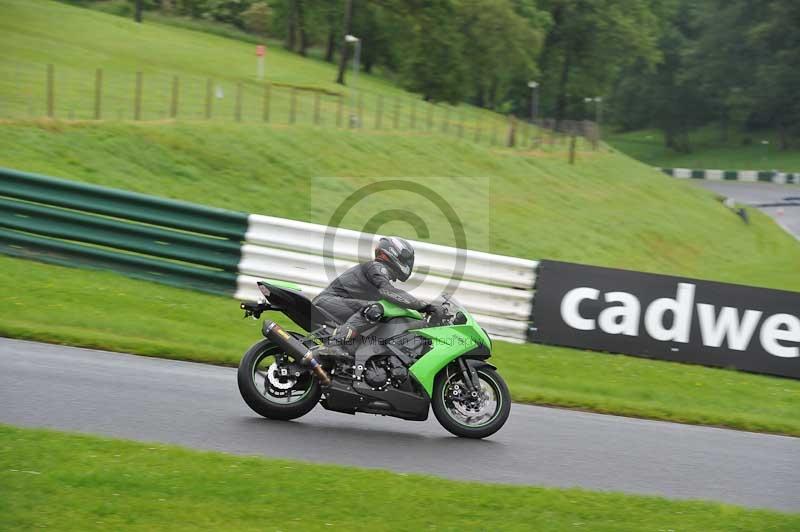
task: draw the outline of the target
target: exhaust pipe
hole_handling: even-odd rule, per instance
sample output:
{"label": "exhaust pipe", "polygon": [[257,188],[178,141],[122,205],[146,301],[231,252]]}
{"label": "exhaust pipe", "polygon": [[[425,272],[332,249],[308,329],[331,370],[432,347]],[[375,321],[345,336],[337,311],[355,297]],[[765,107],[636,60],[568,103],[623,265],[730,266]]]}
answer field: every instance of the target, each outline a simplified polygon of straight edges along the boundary
{"label": "exhaust pipe", "polygon": [[291,356],[305,366],[309,366],[321,383],[325,385],[330,385],[331,379],[325,370],[314,357],[310,350],[287,332],[275,322],[266,319],[263,324],[262,332],[265,337],[277,345],[287,354]]}

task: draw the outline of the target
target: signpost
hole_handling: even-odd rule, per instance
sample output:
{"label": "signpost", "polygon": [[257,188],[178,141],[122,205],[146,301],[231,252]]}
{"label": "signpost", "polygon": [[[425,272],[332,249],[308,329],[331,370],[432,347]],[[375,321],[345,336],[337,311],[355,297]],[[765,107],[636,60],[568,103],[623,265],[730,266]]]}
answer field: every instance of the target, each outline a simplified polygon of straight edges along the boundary
{"label": "signpost", "polygon": [[256,45],[257,67],[257,76],[258,80],[263,80],[264,76],[264,65],[266,49],[266,45]]}

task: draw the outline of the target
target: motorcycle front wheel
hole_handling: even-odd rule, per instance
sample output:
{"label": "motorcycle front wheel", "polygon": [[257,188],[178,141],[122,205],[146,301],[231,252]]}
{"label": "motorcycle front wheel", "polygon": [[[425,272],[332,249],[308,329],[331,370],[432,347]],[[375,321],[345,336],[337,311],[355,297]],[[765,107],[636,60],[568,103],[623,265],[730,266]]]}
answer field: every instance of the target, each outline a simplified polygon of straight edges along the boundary
{"label": "motorcycle front wheel", "polygon": [[506,422],[510,413],[511,402],[508,387],[500,375],[489,366],[477,369],[480,390],[475,390],[474,396],[469,390],[460,371],[453,372],[443,371],[437,376],[434,386],[432,401],[433,412],[440,424],[447,430],[456,436],[470,438],[484,438],[497,432]]}
{"label": "motorcycle front wheel", "polygon": [[305,415],[315,407],[319,400],[322,392],[319,382],[306,370],[293,363],[282,353],[278,347],[268,340],[262,340],[254,345],[246,352],[239,365],[237,380],[240,393],[245,402],[252,410],[266,418],[278,420],[291,420]]}

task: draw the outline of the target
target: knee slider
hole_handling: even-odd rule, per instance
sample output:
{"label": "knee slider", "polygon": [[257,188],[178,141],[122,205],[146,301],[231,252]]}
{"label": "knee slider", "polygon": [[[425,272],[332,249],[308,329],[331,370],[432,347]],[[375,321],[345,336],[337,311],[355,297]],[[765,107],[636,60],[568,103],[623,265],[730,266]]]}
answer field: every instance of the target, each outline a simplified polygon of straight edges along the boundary
{"label": "knee slider", "polygon": [[365,307],[362,311],[363,316],[371,323],[376,323],[382,318],[384,313],[383,306],[377,303]]}

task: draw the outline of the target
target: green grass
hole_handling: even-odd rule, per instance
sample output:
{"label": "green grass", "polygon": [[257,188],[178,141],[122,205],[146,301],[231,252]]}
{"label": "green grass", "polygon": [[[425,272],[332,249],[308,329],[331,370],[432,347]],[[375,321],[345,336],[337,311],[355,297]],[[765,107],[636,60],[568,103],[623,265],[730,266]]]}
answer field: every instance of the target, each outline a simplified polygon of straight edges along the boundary
{"label": "green grass", "polygon": [[[242,319],[236,301],[126,278],[115,274],[51,266],[0,256],[0,335],[165,357],[235,365],[246,349],[260,338],[259,322]],[[659,419],[717,425],[757,431],[770,431],[800,436],[800,416],[796,410],[800,400],[800,382],[717,369],[535,345],[518,345],[496,342],[492,360],[506,378],[515,401],[542,403]]]}
{"label": "green grass", "polygon": [[[21,123],[0,126],[0,161],[0,165],[239,210],[325,223],[333,210],[352,191],[381,178],[410,176],[443,195],[457,212],[464,226],[470,248],[535,259],[548,258],[800,291],[800,246],[765,216],[753,211],[751,225],[745,225],[707,191],[668,177],[618,154],[597,151],[581,154],[576,165],[568,165],[562,152],[532,153],[495,149],[438,135],[372,134],[305,127],[273,128],[224,123],[133,124],[127,123]],[[342,221],[342,225],[360,230],[375,214],[390,208],[416,212],[428,222],[432,241],[453,245],[451,226],[430,202],[403,191],[389,191],[369,197]],[[397,222],[381,227],[381,231],[417,237],[408,224]]]}
{"label": "green grass", "polygon": [[[790,172],[800,172],[800,150],[796,141],[792,150],[780,151],[777,135],[771,132],[755,132],[751,133],[731,132],[728,141],[720,141],[720,134],[716,127],[708,127],[690,133],[692,152],[687,154],[679,153],[664,146],[663,134],[655,130],[645,130],[611,135],[606,139],[613,147],[638,160],[654,166],[672,168],[743,170],[778,170]],[[750,139],[748,144],[745,139]]]}
{"label": "green grass", "polygon": [[[186,121],[175,123],[10,122],[0,125],[0,165],[235,209],[320,222],[330,220],[330,209],[355,189],[382,177],[415,177],[446,197],[462,218],[472,248],[532,258],[547,258],[799,290],[800,246],[764,216],[753,212],[753,225],[746,226],[705,192],[659,174],[616,153],[583,151],[574,167],[567,164],[563,145],[530,152],[495,148],[447,135],[418,130],[376,131],[372,128],[356,131],[320,127]],[[150,74],[210,76],[228,82],[253,78],[253,49],[250,43],[154,23],[139,25],[120,17],[50,1],[0,0],[0,44],[5,52],[0,60],[0,98],[26,93],[15,85],[14,65],[53,62],[64,68],[83,69],[92,64],[105,68],[107,76],[142,69],[147,85]],[[269,57],[269,77],[274,81],[338,90],[332,65],[273,48]],[[371,198],[372,204],[359,206],[342,224],[359,230],[379,209],[423,209],[431,228],[430,240],[451,245],[450,227],[417,197],[397,192]],[[361,80],[361,88],[390,97],[409,95],[383,79],[366,75]],[[93,91],[75,91],[57,98],[57,102],[72,103],[90,113]],[[406,224],[394,223],[381,229],[416,237]],[[129,98],[133,84],[124,87],[125,98]],[[497,116],[482,110],[480,116]]]}
{"label": "green grass", "polygon": [[[234,120],[237,85],[241,83],[241,116],[244,121],[263,123],[264,83],[256,79],[255,44],[232,38],[242,35],[223,31],[224,35],[211,35],[208,24],[201,24],[200,31],[193,31],[197,23],[188,24],[180,19],[152,16],[142,25],[130,19],[50,1],[0,0],[0,46],[4,50],[0,62],[0,118],[30,118],[46,116],[46,64],[54,64],[54,112],[56,117],[67,119],[94,118],[95,69],[103,68],[103,91],[102,116],[107,119],[133,119],[134,113],[135,72],[142,72],[141,119],[160,120],[170,115],[173,76],[179,77],[178,117],[185,120],[204,119],[206,111],[206,82],[213,79],[212,118],[219,120]],[[379,97],[384,98],[382,128],[394,127],[394,106],[399,103],[398,128],[427,129],[428,112],[433,112],[434,127],[440,130],[446,117],[450,133],[455,134],[462,128],[472,137],[478,121],[482,123],[484,141],[488,141],[491,128],[503,129],[507,121],[499,115],[469,106],[433,106],[379,77],[361,74],[357,83],[361,95],[362,121],[367,128],[374,129]],[[289,88],[277,86],[287,84],[324,90],[345,97],[342,124],[346,124],[350,102],[349,88],[335,83],[336,66],[323,61],[303,58],[271,42],[266,59],[265,79],[273,84],[270,99],[270,122],[288,124],[292,99]],[[305,124],[313,123],[315,114],[313,94],[301,91],[295,95],[295,122]],[[319,103],[320,120],[324,126],[334,126],[339,119],[338,97],[323,96]]]}
{"label": "green grass", "polygon": [[480,484],[370,470],[191,451],[172,446],[138,443],[39,430],[25,430],[0,425],[0,529],[54,528],[60,530],[341,530],[567,530],[583,529],[608,531],[659,530],[706,531],[795,530],[800,526],[800,516],[698,501],[672,501],[661,498],[594,492],[576,489],[552,489]]}

